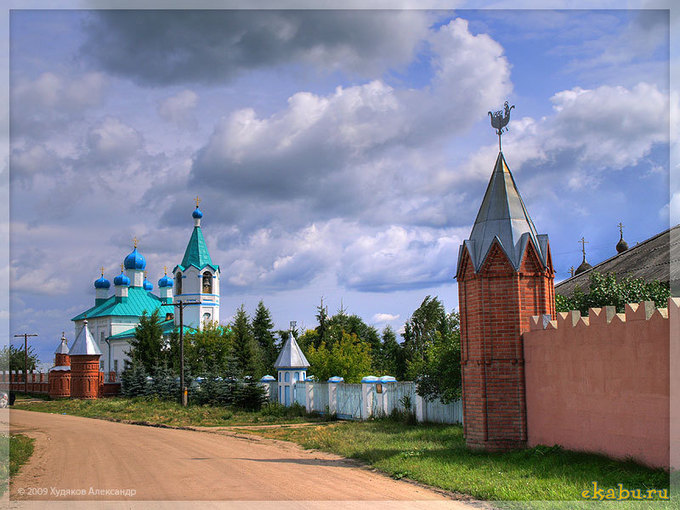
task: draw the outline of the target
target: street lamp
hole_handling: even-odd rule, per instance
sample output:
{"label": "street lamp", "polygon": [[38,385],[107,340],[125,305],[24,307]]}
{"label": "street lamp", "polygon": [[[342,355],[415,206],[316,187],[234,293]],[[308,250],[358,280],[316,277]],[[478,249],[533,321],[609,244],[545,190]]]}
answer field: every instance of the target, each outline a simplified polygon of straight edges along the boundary
{"label": "street lamp", "polygon": [[183,331],[184,324],[183,323],[183,310],[186,306],[199,303],[196,301],[192,301],[184,302],[179,300],[175,303],[167,303],[160,306],[175,306],[179,307],[179,333],[180,355],[180,380],[181,402],[182,406],[186,407],[188,402],[187,388],[185,387],[184,374],[184,354]]}
{"label": "street lamp", "polygon": [[13,337],[24,337],[25,341],[25,345],[24,354],[25,352],[24,361],[24,391],[26,394],[28,393],[27,388],[27,362],[28,358],[27,353],[27,339],[29,336],[34,337],[39,336],[36,334],[31,334],[26,333],[22,334],[17,334]]}

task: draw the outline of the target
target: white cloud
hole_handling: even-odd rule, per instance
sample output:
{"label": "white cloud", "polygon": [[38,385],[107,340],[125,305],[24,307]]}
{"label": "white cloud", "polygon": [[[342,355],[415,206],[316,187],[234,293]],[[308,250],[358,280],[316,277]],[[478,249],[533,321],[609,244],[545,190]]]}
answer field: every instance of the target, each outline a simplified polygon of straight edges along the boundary
{"label": "white cloud", "polygon": [[107,117],[98,125],[90,129],[87,136],[87,144],[90,156],[100,162],[104,162],[116,164],[126,160],[133,156],[142,147],[142,137],[136,130],[113,117]]}
{"label": "white cloud", "polygon": [[381,313],[377,313],[373,315],[372,320],[375,323],[381,323],[390,322],[399,319],[400,315],[398,314]]}
{"label": "white cloud", "polygon": [[191,90],[186,89],[178,93],[163,100],[158,107],[158,113],[166,121],[175,123],[179,125],[184,124],[195,124],[196,122],[193,113],[198,101],[198,97],[196,93]]}
{"label": "white cloud", "polygon": [[34,114],[46,108],[70,111],[96,106],[101,102],[105,84],[104,76],[100,73],[93,72],[73,77],[65,77],[46,71],[33,80],[24,79],[19,81],[12,89],[13,100],[17,101],[24,108]]}
{"label": "white cloud", "polygon": [[341,284],[352,289],[378,292],[399,289],[420,288],[449,281],[453,278],[454,262],[457,258],[458,248],[464,238],[469,232],[468,228],[454,230],[446,229],[409,228],[390,226],[384,230],[371,233],[365,231],[345,245],[339,265],[338,278]]}
{"label": "white cloud", "polygon": [[500,104],[511,88],[510,68],[501,46],[486,35],[472,35],[465,20],[455,19],[448,24],[432,30],[429,39],[433,53],[432,62],[433,74],[431,83],[419,89],[400,89],[378,79],[362,84],[336,88],[333,92],[323,95],[310,92],[299,92],[289,97],[286,108],[267,116],[260,115],[252,108],[243,108],[228,115],[218,123],[208,143],[196,153],[190,183],[211,191],[217,185],[242,196],[252,194],[269,202],[298,200],[299,217],[345,215],[366,218],[405,216],[404,207],[408,208],[410,220],[427,217],[429,222],[446,223],[448,216],[418,201],[433,190],[442,163],[439,144],[465,131],[485,114],[489,104]]}

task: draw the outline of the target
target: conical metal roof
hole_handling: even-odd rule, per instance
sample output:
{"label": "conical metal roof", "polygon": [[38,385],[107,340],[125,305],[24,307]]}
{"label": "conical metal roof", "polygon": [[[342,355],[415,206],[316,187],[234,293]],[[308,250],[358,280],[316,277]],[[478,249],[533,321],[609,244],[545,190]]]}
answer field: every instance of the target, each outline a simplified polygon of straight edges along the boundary
{"label": "conical metal roof", "polygon": [[285,344],[278,356],[274,366],[275,369],[284,368],[306,368],[310,366],[306,358],[302,352],[294,336],[291,334]]}
{"label": "conical metal roof", "polygon": [[69,351],[70,356],[79,355],[100,355],[102,354],[87,326],[87,321],[84,321],[83,327],[79,333]]}
{"label": "conical metal roof", "polygon": [[67,340],[64,334],[62,334],[61,341],[56,351],[55,350],[55,354],[69,354],[69,349],[67,344]]}
{"label": "conical metal roof", "polygon": [[464,241],[458,261],[459,269],[463,253],[462,249],[467,248],[474,265],[475,271],[479,271],[488,254],[494,239],[498,241],[516,270],[518,270],[529,239],[531,239],[543,264],[546,265],[547,241],[547,236],[537,234],[535,227],[527,211],[502,152],[499,152],[494,169],[476,219],[469,239]]}

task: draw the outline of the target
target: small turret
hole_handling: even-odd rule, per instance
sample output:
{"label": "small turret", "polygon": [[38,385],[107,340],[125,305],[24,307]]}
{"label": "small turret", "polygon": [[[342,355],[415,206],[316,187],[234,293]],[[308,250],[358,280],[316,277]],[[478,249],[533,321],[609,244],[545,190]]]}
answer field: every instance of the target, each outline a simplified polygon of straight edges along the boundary
{"label": "small turret", "polygon": [[577,275],[582,273],[593,268],[592,267],[586,260],[586,257],[585,244],[589,242],[585,240],[583,236],[582,238],[579,242],[583,243],[582,244],[582,250],[583,256],[582,263],[579,265],[574,274]]}
{"label": "small turret", "polygon": [[121,274],[120,274],[114,278],[114,290],[117,303],[118,302],[122,302],[127,299],[128,295],[128,288],[130,284],[130,279],[124,272],[124,266],[125,265],[121,264]]}
{"label": "small turret", "polygon": [[107,300],[110,287],[110,281],[104,277],[104,267],[101,267],[101,275],[99,279],[95,280],[94,285],[96,290],[95,307],[103,303]]}
{"label": "small turret", "polygon": [[618,225],[620,232],[620,239],[616,246],[617,253],[621,253],[627,250],[628,250],[628,246],[627,242],[623,239],[623,226],[621,222]]}
{"label": "small turret", "polygon": [[144,271],[146,267],[146,261],[143,255],[138,252],[137,247],[138,240],[135,236],[133,239],[133,251],[124,258],[124,266],[126,274],[130,280],[130,286],[135,287],[143,287]]}
{"label": "small turret", "polygon": [[172,301],[173,293],[172,291],[174,282],[172,278],[167,275],[167,267],[164,267],[164,276],[158,280],[158,284],[160,296],[161,300],[165,303],[169,303]]}

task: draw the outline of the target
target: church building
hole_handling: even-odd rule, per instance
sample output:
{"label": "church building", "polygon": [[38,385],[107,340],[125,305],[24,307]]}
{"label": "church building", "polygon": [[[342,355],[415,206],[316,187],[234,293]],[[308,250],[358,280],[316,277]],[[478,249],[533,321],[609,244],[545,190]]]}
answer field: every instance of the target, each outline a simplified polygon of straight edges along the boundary
{"label": "church building", "polygon": [[194,228],[180,264],[175,266],[171,277],[166,273],[158,280],[159,294],[153,294],[153,285],[147,278],[145,257],[137,250],[137,240],[134,240],[133,251],[126,256],[121,267],[121,273],[113,279],[113,295],[110,281],[104,277],[103,267],[100,278],[94,281],[95,293],[95,305],[71,319],[75,324],[75,337],[78,337],[87,320],[88,328],[101,352],[100,367],[105,372],[122,372],[129,348],[129,340],[134,337],[135,329],[144,313],[149,315],[158,310],[164,337],[168,338],[174,329],[180,325],[179,309],[176,305],[180,302],[184,304],[183,321],[185,333],[201,329],[207,321],[219,322],[219,266],[212,262],[200,225],[203,214],[199,208],[197,199],[196,207],[192,214],[194,221]]}

